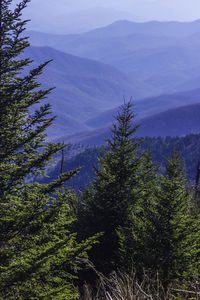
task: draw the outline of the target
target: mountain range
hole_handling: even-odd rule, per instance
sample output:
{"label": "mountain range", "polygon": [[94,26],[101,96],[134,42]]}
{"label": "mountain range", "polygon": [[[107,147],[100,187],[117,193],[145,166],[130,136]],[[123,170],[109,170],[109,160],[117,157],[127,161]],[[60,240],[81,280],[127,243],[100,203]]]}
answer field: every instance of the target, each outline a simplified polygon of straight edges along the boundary
{"label": "mountain range", "polygon": [[108,109],[114,108],[123,102],[123,97],[130,98],[133,94],[137,99],[141,99],[150,94],[154,93],[153,89],[147,85],[131,79],[120,71],[113,67],[93,60],[87,59],[64,53],[49,47],[29,47],[24,54],[24,57],[29,57],[34,60],[31,67],[36,67],[37,65],[49,60],[53,59],[48,65],[39,79],[43,88],[56,87],[48,97],[48,101],[52,106],[53,114],[58,116],[55,123],[50,129],[51,136],[56,136],[89,129],[90,128],[82,123],[92,117],[96,116],[100,113]]}
{"label": "mountain range", "polygon": [[[84,140],[93,141],[106,132],[108,126],[109,127],[118,108],[122,104],[123,99],[128,100],[132,97],[137,122],[143,122],[139,132],[143,135],[164,135],[174,134],[182,135],[199,130],[197,117],[195,118],[196,130],[193,123],[188,132],[185,127],[181,128],[179,115],[189,122],[189,118],[185,115],[188,107],[188,112],[195,109],[189,105],[200,103],[200,20],[193,22],[184,23],[178,22],[156,22],[138,23],[127,21],[119,21],[107,26],[83,34],[63,35],[29,32],[31,45],[24,55],[34,59],[33,67],[47,60],[54,59],[47,67],[40,79],[44,88],[55,86],[56,88],[47,99],[52,105],[53,114],[57,115],[57,120],[49,132],[51,138],[64,138],[70,141],[79,141]],[[168,129],[161,126],[157,132],[154,127],[167,122],[170,108],[174,117],[179,119],[178,124],[172,123],[178,129],[170,131],[171,124]]]}
{"label": "mountain range", "polygon": [[[179,136],[184,136],[190,134],[200,134],[200,103],[196,103],[198,104],[187,105],[167,110],[163,112],[140,119],[136,118],[133,125],[137,126],[139,125],[136,135],[139,137],[159,137],[159,136],[163,137],[170,136],[174,137]],[[62,139],[70,143],[74,144],[78,143],[86,145],[100,145],[104,144],[106,139],[111,137],[111,125],[108,121],[109,126],[104,127],[96,129],[91,132],[88,131],[77,133],[74,135],[67,136],[63,136]],[[106,124],[106,122],[103,123]]]}
{"label": "mountain range", "polygon": [[[156,90],[156,94],[167,93],[172,93],[182,90],[186,90],[192,78],[198,78],[200,66],[200,20],[192,22],[159,22],[155,21],[144,23],[139,23],[127,21],[118,21],[108,26],[87,32],[83,34],[69,35],[52,35],[32,32],[28,32],[32,46],[50,46],[62,51],[83,57],[96,60],[113,66],[125,73],[130,77],[146,83]],[[193,88],[199,88],[198,81]]]}
{"label": "mountain range", "polygon": [[[188,106],[192,104],[200,103],[200,89],[191,90],[172,94],[161,95],[152,97],[148,97],[137,102],[135,102],[133,97],[133,112],[136,116],[136,120],[139,121],[147,117],[163,112],[167,111],[172,108],[178,108],[182,106]],[[113,122],[113,118],[116,114],[119,108],[117,107],[110,110],[105,111],[97,116],[87,120],[86,122],[87,126],[89,126],[95,129],[102,128],[106,126],[111,126],[112,122]]]}

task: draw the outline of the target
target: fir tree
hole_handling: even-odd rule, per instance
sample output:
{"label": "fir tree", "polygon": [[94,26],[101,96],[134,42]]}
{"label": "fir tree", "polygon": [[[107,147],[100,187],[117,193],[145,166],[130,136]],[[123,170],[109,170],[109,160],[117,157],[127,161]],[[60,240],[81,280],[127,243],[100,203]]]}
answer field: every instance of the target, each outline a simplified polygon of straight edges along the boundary
{"label": "fir tree", "polygon": [[90,258],[98,270],[108,273],[119,266],[119,239],[117,231],[120,226],[123,227],[127,224],[130,210],[136,200],[137,190],[139,185],[142,162],[142,158],[139,154],[139,149],[140,141],[135,138],[135,133],[138,127],[133,125],[134,114],[131,111],[132,103],[125,103],[121,108],[116,118],[116,123],[113,124],[112,133],[112,138],[107,140],[107,146],[99,159],[99,167],[95,169],[96,173],[96,178],[89,189],[84,192],[83,197],[84,208],[82,210],[80,219],[82,220],[81,228],[83,229],[85,236],[89,236],[99,232],[103,233],[99,243],[92,250],[90,254]]}
{"label": "fir tree", "polygon": [[192,193],[188,186],[184,171],[183,164],[175,150],[173,155],[167,162],[163,174],[157,175],[153,166],[150,168],[155,171],[150,173],[152,177],[144,181],[147,185],[148,189],[142,189],[143,194],[138,203],[137,207],[132,214],[132,220],[129,227],[121,233],[121,246],[123,257],[127,259],[127,265],[132,265],[137,272],[137,276],[141,279],[144,271],[149,272],[149,276],[152,277],[158,272],[161,282],[166,290],[171,283],[177,282],[180,286],[186,277],[187,281],[191,276],[198,273],[198,268],[197,255],[199,247],[199,236],[198,238],[199,227],[197,215],[192,216],[190,212],[190,208],[192,197]]}
{"label": "fir tree", "polygon": [[158,190],[159,177],[158,174],[158,166],[155,166],[152,160],[151,154],[149,150],[146,150],[143,154],[143,168],[140,174],[140,182],[135,203],[131,208],[128,221],[126,226],[119,228],[118,233],[120,240],[120,256],[121,264],[126,273],[127,272],[131,273],[133,270],[137,272],[137,276],[142,280],[144,268],[150,263],[152,249],[147,246],[147,242],[150,230],[152,230],[151,218],[155,211],[155,207],[157,198],[155,196]]}
{"label": "fir tree", "polygon": [[175,149],[171,158],[167,160],[164,172],[164,176],[161,176],[159,192],[157,196],[157,203],[155,207],[155,214],[152,220],[154,227],[154,231],[151,232],[151,242],[153,247],[152,256],[152,264],[154,271],[156,268],[159,272],[164,285],[166,287],[175,280],[182,281],[186,276],[186,279],[195,274],[197,270],[194,261],[200,245],[199,242],[199,237],[194,245],[193,240],[195,231],[199,231],[199,226],[194,218],[191,214],[192,192],[186,179],[183,163]]}
{"label": "fir tree", "polygon": [[68,191],[61,188],[64,182],[76,174],[77,170],[61,174],[55,181],[48,184],[28,183],[28,177],[42,175],[48,163],[56,152],[64,148],[63,144],[45,143],[45,130],[55,118],[49,116],[50,110],[50,104],[45,104],[32,113],[35,104],[46,98],[51,90],[42,90],[36,79],[41,73],[47,62],[30,71],[23,73],[30,64],[30,59],[23,59],[19,56],[29,45],[27,38],[21,35],[25,28],[27,21],[21,21],[21,13],[30,0],[22,0],[12,12],[10,8],[13,0],[0,0],[0,280],[1,284],[0,291],[0,299],[75,299],[79,296],[73,285],[73,279],[78,268],[78,259],[85,255],[85,251],[91,244],[90,240],[78,244],[74,233],[70,231],[72,220],[67,202],[73,197]]}

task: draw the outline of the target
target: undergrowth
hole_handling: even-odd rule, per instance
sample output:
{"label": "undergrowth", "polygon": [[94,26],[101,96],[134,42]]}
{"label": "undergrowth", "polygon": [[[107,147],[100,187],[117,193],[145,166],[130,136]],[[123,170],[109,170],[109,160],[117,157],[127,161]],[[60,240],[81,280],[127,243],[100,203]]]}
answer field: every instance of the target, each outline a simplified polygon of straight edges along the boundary
{"label": "undergrowth", "polygon": [[195,277],[189,282],[171,284],[166,291],[159,278],[158,272],[153,278],[148,276],[145,272],[142,281],[138,282],[137,278],[135,273],[127,274],[119,272],[114,272],[108,277],[104,276],[102,273],[98,272],[92,264],[88,263],[90,268],[95,272],[98,277],[98,280],[95,288],[90,286],[89,284],[85,283],[82,289],[82,294],[79,300],[148,300],[146,299],[155,300],[200,300],[200,278]]}

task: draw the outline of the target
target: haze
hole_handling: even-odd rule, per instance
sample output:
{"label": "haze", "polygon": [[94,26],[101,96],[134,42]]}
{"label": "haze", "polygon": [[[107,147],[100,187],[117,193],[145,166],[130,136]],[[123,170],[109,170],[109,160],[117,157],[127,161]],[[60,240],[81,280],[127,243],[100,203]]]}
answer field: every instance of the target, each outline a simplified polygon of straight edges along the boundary
{"label": "haze", "polygon": [[[184,21],[192,21],[200,18],[200,0],[73,0],[32,0],[25,12],[25,17],[29,18],[33,21],[29,24],[29,29],[40,31],[55,33],[77,33],[86,31],[98,27],[106,25],[120,19],[124,19],[142,22],[152,20],[167,21],[171,20]],[[18,0],[13,1],[17,4]]]}

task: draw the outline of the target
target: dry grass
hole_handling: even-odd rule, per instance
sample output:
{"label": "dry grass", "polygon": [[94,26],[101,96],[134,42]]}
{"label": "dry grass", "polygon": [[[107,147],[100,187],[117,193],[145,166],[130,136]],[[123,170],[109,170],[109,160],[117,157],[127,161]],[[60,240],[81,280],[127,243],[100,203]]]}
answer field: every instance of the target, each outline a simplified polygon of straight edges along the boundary
{"label": "dry grass", "polygon": [[94,294],[94,291],[89,285],[85,284],[83,288],[83,294],[80,300],[149,300],[200,300],[200,280],[196,278],[189,284],[190,286],[189,290],[181,289],[177,289],[171,286],[167,291],[165,291],[159,279],[159,275],[157,273],[154,279],[150,279],[144,272],[144,276],[142,282],[138,283],[135,274],[128,275],[120,273],[113,272],[108,278],[96,270],[92,264],[88,263],[90,268],[97,274],[99,278],[97,288]]}

